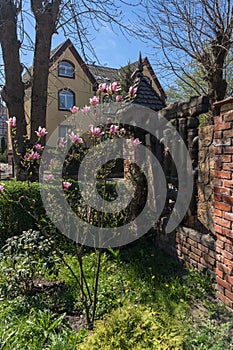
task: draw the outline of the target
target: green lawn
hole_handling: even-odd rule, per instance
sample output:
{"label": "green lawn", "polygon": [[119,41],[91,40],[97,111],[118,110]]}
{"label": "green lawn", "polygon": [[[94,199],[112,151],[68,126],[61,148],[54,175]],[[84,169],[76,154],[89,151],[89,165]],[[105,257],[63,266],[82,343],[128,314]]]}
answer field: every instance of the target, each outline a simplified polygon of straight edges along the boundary
{"label": "green lawn", "polygon": [[[96,328],[90,332],[85,327],[85,315],[79,289],[68,267],[69,265],[76,274],[80,273],[73,243],[59,241],[66,260],[66,264],[52,251],[43,255],[46,250],[41,242],[36,252],[29,256],[21,251],[14,252],[17,262],[12,263],[11,252],[2,249],[0,277],[0,350],[30,350],[113,349],[185,349],[189,350],[198,349],[224,350],[233,348],[233,341],[231,315],[215,301],[212,281],[210,276],[204,276],[194,271],[186,271],[181,264],[175,261],[156,248],[152,237],[143,237],[135,243],[120,250],[104,251],[101,258]],[[84,268],[88,284],[92,284],[94,268],[96,263],[94,250],[86,249],[84,260]],[[32,282],[26,289],[27,278]]]}

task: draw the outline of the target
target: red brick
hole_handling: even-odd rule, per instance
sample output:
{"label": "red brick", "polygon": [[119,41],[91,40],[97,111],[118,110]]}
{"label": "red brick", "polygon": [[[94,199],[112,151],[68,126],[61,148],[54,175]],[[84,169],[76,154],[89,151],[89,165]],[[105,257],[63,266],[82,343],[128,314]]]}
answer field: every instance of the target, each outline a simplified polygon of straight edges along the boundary
{"label": "red brick", "polygon": [[224,122],[226,123],[222,122],[224,123],[214,125],[214,131],[223,130],[231,129],[231,122]]}
{"label": "red brick", "polygon": [[225,232],[223,235],[223,231],[227,230],[222,228],[222,232],[221,234],[217,233],[216,235],[217,241],[221,241],[228,244],[232,245],[233,243],[233,239],[232,241],[231,237],[226,237]]}
{"label": "red brick", "polygon": [[214,227],[215,232],[222,233],[223,232],[223,228],[220,226],[215,224]]}
{"label": "red brick", "polygon": [[227,283],[228,281],[231,285],[233,289],[233,276],[226,276]]}
{"label": "red brick", "polygon": [[231,212],[231,205],[226,203],[220,202],[215,202],[214,204],[214,208],[229,212]]}
{"label": "red brick", "polygon": [[[228,260],[226,261],[233,261],[233,254],[225,250],[222,251],[222,256]],[[233,269],[233,263],[229,266],[232,266]]]}
{"label": "red brick", "polygon": [[226,146],[224,149],[224,154],[233,154],[233,146]]}
{"label": "red brick", "polygon": [[228,220],[233,221],[233,213],[230,213],[224,212],[223,215],[224,218]]}
{"label": "red brick", "polygon": [[233,246],[227,243],[224,243],[224,247],[226,250],[227,251],[233,254]]}
{"label": "red brick", "polygon": [[218,278],[221,278],[222,280],[223,276],[223,271],[219,270],[221,269],[216,268],[215,272],[216,270],[216,275],[220,277]]}
{"label": "red brick", "polygon": [[214,139],[221,139],[222,137],[222,131],[218,130],[220,131],[215,131],[214,134]]}
{"label": "red brick", "polygon": [[224,146],[231,146],[232,144],[232,139],[230,138],[223,138],[219,139],[214,139],[214,142],[213,143],[215,147]]}
{"label": "red brick", "polygon": [[223,233],[226,237],[230,238],[233,238],[233,231],[230,229],[224,228],[223,226],[222,235]]}
{"label": "red brick", "polygon": [[229,188],[223,187],[214,187],[214,192],[217,193],[224,195],[229,195],[230,197],[231,193],[231,190]]}
{"label": "red brick", "polygon": [[[214,153],[215,155],[219,155],[223,153],[223,147],[219,146],[214,148]],[[233,152],[228,152],[231,153]],[[233,147],[232,148],[233,150]]]}
{"label": "red brick", "polygon": [[226,297],[227,297],[231,300],[233,301],[233,293],[229,290],[226,289],[225,292]]}
{"label": "red brick", "polygon": [[223,120],[226,122],[233,121],[233,113],[232,112],[223,116]]}
{"label": "red brick", "polygon": [[218,240],[216,242],[216,249],[219,248],[220,249],[224,249],[225,245],[225,242]]}
{"label": "red brick", "polygon": [[223,133],[225,137],[233,137],[233,129],[229,130],[227,130],[223,131]]}
{"label": "red brick", "polygon": [[214,220],[215,223],[220,224],[218,225],[228,228],[232,227],[231,226],[231,222],[227,220],[217,217],[215,217]]}
{"label": "red brick", "polygon": [[218,291],[216,294],[218,299],[219,299],[225,303],[225,304],[231,308],[233,308],[233,302],[227,297]]}
{"label": "red brick", "polygon": [[202,251],[200,249],[196,248],[193,246],[191,246],[191,251],[195,253],[196,255],[201,256],[202,256]]}
{"label": "red brick", "polygon": [[223,186],[226,187],[233,188],[233,180],[229,181],[230,180],[224,180],[223,182]]}
{"label": "red brick", "polygon": [[192,246],[197,247],[198,245],[198,243],[190,238],[187,238],[187,243],[189,243],[192,248]]}
{"label": "red brick", "polygon": [[231,173],[228,171],[221,171],[215,170],[214,173],[215,177],[221,178],[224,179],[231,179]]}
{"label": "red brick", "polygon": [[216,276],[216,282],[225,288],[229,290],[231,290],[231,284],[227,282],[227,281],[223,279],[218,276]]}
{"label": "red brick", "polygon": [[214,119],[214,123],[216,124],[224,122],[223,121],[223,116],[221,115],[219,116],[215,116]]}
{"label": "red brick", "polygon": [[[233,204],[233,196],[229,195],[223,195],[222,198],[223,202],[231,204]],[[232,208],[233,210],[233,207]]]}
{"label": "red brick", "polygon": [[229,276],[231,275],[232,269],[229,267],[225,265],[224,264],[224,263],[217,261],[216,262],[216,267],[220,270],[224,272],[224,274],[228,275]]}
{"label": "red brick", "polygon": [[218,209],[214,209],[214,215],[219,217],[223,217],[223,212],[222,211]]}
{"label": "red brick", "polygon": [[222,195],[218,193],[214,193],[214,198],[215,202],[222,202]]}
{"label": "red brick", "polygon": [[223,180],[221,179],[215,178],[214,181],[214,185],[217,187],[221,187],[223,182]]}
{"label": "red brick", "polygon": [[233,171],[233,163],[227,163],[223,164],[222,168],[224,169],[222,170],[229,171]]}

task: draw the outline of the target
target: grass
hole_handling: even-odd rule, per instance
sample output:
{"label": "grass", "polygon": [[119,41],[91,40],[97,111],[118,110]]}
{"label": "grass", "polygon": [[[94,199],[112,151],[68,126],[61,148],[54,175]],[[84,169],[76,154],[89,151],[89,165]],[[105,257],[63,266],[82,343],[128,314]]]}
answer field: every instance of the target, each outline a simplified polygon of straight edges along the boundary
{"label": "grass", "polygon": [[[122,313],[126,329],[122,329],[122,340],[129,330],[128,308],[133,307],[141,316],[140,322],[145,322],[145,314],[152,320],[154,315],[159,324],[146,323],[145,333],[137,335],[145,338],[145,344],[160,329],[157,338],[166,339],[166,345],[174,340],[174,334],[170,330],[175,327],[176,333],[179,337],[180,345],[170,349],[204,349],[217,350],[233,348],[233,342],[231,316],[226,310],[215,301],[212,279],[207,275],[202,275],[195,271],[186,271],[180,263],[175,261],[156,248],[151,238],[143,237],[135,243],[118,250],[105,251],[102,255],[98,300],[97,318],[99,326],[95,329],[91,337],[87,337],[88,332],[85,328],[84,313],[79,290],[68,268],[61,263],[58,276],[50,275],[48,270],[43,278],[36,280],[34,289],[27,295],[19,291],[13,295],[6,288],[7,276],[0,275],[0,350],[68,350],[81,348],[94,334],[100,332],[103,340],[106,332],[103,328],[105,323],[111,325],[113,332],[111,336],[115,339],[116,321]],[[88,283],[92,284],[93,271],[95,264],[95,253],[88,249],[85,254],[84,265]],[[64,253],[67,261],[77,274],[79,269],[76,257],[70,246],[66,245]],[[133,349],[133,338],[129,344],[123,345]],[[130,334],[138,334],[133,328]],[[167,349],[163,347],[158,345],[156,349]],[[118,349],[125,349],[122,344]]]}

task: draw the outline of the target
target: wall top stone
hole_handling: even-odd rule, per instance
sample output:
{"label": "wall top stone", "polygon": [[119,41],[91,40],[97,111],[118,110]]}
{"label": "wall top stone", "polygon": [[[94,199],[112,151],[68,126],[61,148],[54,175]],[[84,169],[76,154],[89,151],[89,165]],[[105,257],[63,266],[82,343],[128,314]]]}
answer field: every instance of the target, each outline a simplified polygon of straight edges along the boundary
{"label": "wall top stone", "polygon": [[223,100],[219,101],[218,101],[213,104],[215,106],[217,106],[221,108],[220,110],[220,114],[221,113],[225,111],[232,110],[233,108],[233,97],[229,97]]}

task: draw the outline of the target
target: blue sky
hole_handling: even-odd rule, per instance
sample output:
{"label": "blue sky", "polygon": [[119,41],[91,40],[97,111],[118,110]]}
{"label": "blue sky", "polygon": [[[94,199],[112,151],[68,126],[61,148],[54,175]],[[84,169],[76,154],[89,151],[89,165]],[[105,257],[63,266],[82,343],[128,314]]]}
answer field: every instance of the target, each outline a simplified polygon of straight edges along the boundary
{"label": "blue sky", "polygon": [[[154,54],[154,50],[146,45],[143,41],[132,36],[127,35],[127,39],[115,25],[113,31],[109,23],[107,23],[102,25],[98,32],[95,31],[91,28],[89,28],[91,43],[100,62],[95,63],[115,68],[118,68],[125,65],[129,62],[133,62],[138,60],[140,50],[143,57],[147,56],[153,67]],[[122,9],[124,13],[125,23],[129,21],[133,22],[137,20],[135,12],[140,12],[141,15],[143,10],[138,7],[139,6],[131,7],[122,4]],[[66,39],[61,33],[53,35],[52,48],[57,46]],[[34,38],[34,24],[30,21],[30,17],[27,17],[26,24],[32,39]],[[31,65],[33,58],[31,52],[28,52],[22,56],[22,60],[26,63]],[[25,1],[24,6],[25,12],[30,12],[28,1]],[[76,48],[81,55],[81,53],[77,46]],[[93,62],[97,60],[93,56]],[[131,3],[136,4],[136,0]],[[128,27],[130,27],[129,23]]]}

